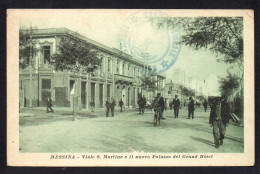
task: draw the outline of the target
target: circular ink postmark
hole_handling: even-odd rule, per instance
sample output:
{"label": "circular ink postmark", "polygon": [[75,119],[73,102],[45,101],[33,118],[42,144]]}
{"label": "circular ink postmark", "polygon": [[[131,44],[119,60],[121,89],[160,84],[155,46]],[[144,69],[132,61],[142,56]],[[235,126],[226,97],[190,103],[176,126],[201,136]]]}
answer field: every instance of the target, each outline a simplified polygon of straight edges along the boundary
{"label": "circular ink postmark", "polygon": [[142,11],[138,11],[130,15],[126,20],[124,24],[120,29],[118,37],[118,46],[119,50],[125,53],[132,55],[135,59],[139,60],[144,63],[149,65],[159,74],[165,73],[168,69],[174,65],[178,57],[181,47],[181,37],[180,33],[177,29],[173,30],[160,29],[153,25],[151,21],[151,17],[163,18],[168,16],[158,10],[146,10]]}

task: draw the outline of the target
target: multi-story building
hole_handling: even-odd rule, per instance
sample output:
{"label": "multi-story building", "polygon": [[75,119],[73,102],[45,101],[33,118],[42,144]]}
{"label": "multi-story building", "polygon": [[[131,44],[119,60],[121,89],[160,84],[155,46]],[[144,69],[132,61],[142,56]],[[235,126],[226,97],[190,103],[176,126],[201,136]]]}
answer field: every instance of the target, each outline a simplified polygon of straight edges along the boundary
{"label": "multi-story building", "polygon": [[159,94],[163,97],[165,97],[165,91],[164,93],[165,89],[165,79],[166,79],[165,75],[156,74],[158,75],[154,75],[153,77],[156,82],[156,89],[157,90],[153,91],[152,95],[151,100],[153,100],[153,96],[157,96],[157,94]]}
{"label": "multi-story building", "polygon": [[60,36],[65,36],[67,35],[77,37],[91,46],[98,51],[98,56],[102,59],[102,63],[99,69],[92,73],[79,72],[79,81],[77,91],[78,97],[77,101],[80,108],[88,108],[90,100],[93,98],[95,102],[96,107],[104,107],[107,98],[114,98],[118,106],[118,100],[122,99],[127,107],[134,107],[137,105],[138,95],[142,95],[142,90],[140,86],[140,80],[141,72],[144,71],[144,63],[135,59],[130,55],[124,53],[116,49],[107,47],[84,36],[65,28],[58,28],[56,29],[39,29],[33,33],[33,39],[37,40],[36,47],[41,48],[41,51],[35,56],[32,68],[28,67],[24,69],[20,69],[20,78],[19,82],[20,88],[20,106],[46,106],[46,102],[48,97],[52,99],[54,106],[63,106],[68,107],[72,106],[72,99],[71,92],[73,88],[75,80],[73,74],[69,71],[55,71],[54,67],[48,63],[51,61],[51,55],[57,50],[60,40]]}
{"label": "multi-story building", "polygon": [[175,83],[171,80],[167,80],[169,81],[166,81],[165,86],[165,95],[164,95],[167,102],[170,103],[175,97],[176,94],[181,102],[182,103],[184,103],[185,100],[187,100],[188,96],[186,96],[182,95],[182,93],[180,87],[181,84]]}
{"label": "multi-story building", "polygon": [[168,81],[166,81],[165,86],[164,97],[168,103],[174,98],[174,82],[173,84],[172,80]]}

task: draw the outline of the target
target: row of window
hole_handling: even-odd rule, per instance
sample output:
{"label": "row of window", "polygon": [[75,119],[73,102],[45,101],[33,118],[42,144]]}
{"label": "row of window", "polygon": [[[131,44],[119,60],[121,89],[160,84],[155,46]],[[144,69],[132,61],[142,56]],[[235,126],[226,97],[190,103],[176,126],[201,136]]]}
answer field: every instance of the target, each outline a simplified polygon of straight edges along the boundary
{"label": "row of window", "polygon": [[[137,72],[137,76],[140,76],[140,72],[139,68],[136,73],[136,71],[136,69],[135,67],[131,73],[130,65],[127,66],[127,72],[126,69],[126,65],[124,64],[122,64],[122,70],[120,73],[120,68],[119,61],[117,61],[116,66],[116,73],[119,74],[126,75],[134,77],[136,77],[136,74]],[[111,61],[109,58],[107,61],[107,72],[110,73],[111,71]],[[102,63],[100,67],[101,73],[103,70],[103,60]]]}
{"label": "row of window", "polygon": [[[125,64],[122,65],[122,72],[120,73],[120,68],[119,61],[117,61],[116,69],[116,73],[129,76],[136,77],[136,69],[135,67],[131,73],[130,69],[130,65],[129,64],[127,68],[127,72],[125,71],[126,69]],[[51,52],[51,47],[49,46],[43,46],[43,53],[44,63],[48,63],[50,62]],[[110,73],[111,71],[111,61],[109,58],[108,61],[107,72]],[[140,76],[140,71],[138,68],[137,72],[137,76]],[[102,64],[103,64],[103,60],[102,63],[100,67],[101,71],[103,71]]]}

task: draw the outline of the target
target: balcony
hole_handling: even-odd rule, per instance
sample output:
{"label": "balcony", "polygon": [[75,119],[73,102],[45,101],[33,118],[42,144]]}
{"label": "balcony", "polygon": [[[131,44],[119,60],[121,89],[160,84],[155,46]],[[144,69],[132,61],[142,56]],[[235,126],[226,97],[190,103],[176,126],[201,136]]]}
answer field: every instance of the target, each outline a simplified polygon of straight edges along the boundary
{"label": "balcony", "polygon": [[114,74],[115,78],[115,82],[117,83],[124,84],[134,84],[132,83],[136,82],[134,78],[129,76],[122,75],[118,74]]}

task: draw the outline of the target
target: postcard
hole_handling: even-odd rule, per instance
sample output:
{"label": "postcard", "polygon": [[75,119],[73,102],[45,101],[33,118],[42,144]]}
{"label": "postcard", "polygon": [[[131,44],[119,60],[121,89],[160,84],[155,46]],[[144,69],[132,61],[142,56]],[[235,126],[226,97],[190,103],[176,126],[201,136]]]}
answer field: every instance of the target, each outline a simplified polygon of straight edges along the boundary
{"label": "postcard", "polygon": [[9,166],[141,166],[253,166],[255,162],[254,48],[254,10],[212,10],[138,9],[7,9],[7,161]]}

